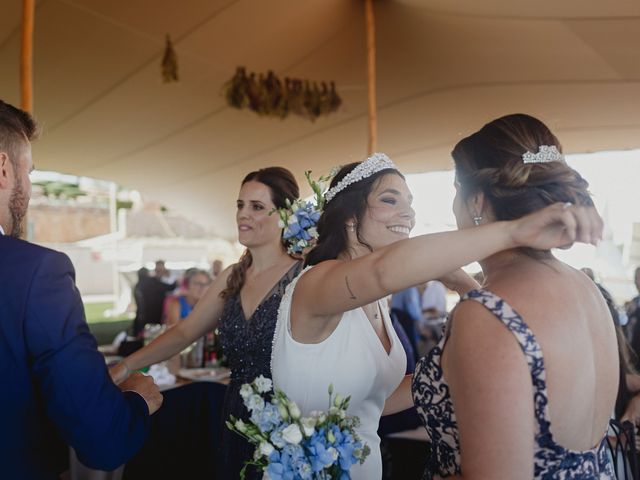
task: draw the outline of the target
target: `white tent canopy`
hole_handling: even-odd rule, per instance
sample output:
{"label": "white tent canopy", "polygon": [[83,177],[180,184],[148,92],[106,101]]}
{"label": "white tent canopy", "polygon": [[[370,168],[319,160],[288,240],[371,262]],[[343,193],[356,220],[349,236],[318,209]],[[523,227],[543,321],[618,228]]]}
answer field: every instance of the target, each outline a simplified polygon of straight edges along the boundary
{"label": "white tent canopy", "polygon": [[[366,152],[367,117],[364,3],[360,0],[191,0],[185,3],[165,0],[40,0],[36,7],[34,46],[34,112],[44,131],[34,151],[37,168],[117,181],[207,224],[223,237],[235,238],[234,205],[240,179],[250,170],[269,165],[288,166],[301,180],[304,169],[324,174],[334,165],[362,159]],[[640,147],[640,2],[629,0],[606,2],[600,0],[528,1],[498,0],[376,0],[379,150],[389,153],[407,173],[450,168],[449,152],[456,141],[496,116],[519,111],[537,115],[551,126],[569,153]],[[282,121],[227,107],[220,89],[240,64],[249,70],[320,81],[335,81],[344,103],[339,112],[313,122],[292,116]],[[19,105],[20,1],[0,0],[0,61],[4,68],[0,81],[0,98]],[[166,33],[172,36],[179,61],[180,83],[162,84],[160,65]]]}

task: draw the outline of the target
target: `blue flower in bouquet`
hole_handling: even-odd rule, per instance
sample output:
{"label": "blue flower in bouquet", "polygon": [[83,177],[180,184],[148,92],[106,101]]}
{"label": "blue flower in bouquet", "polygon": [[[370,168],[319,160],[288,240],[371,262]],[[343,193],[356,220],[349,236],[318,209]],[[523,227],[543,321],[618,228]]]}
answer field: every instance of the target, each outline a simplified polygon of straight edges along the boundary
{"label": "blue flower in bouquet", "polygon": [[[358,462],[362,463],[370,452],[369,447],[361,442],[356,431],[360,420],[356,417],[347,415],[350,398],[338,394],[334,396],[333,387],[329,385],[329,410],[325,412],[310,412],[308,416],[303,416],[299,407],[280,390],[274,389],[271,380],[259,376],[250,384],[242,385],[241,393],[245,405],[251,413],[249,421],[245,422],[232,416],[226,423],[227,427],[243,436],[256,447],[253,458],[245,465],[253,465],[265,472],[267,478],[274,480],[305,480],[335,478],[342,480],[350,480],[350,468]],[[244,468],[240,478],[244,479]]]}
{"label": "blue flower in bouquet", "polygon": [[250,420],[259,428],[261,432],[266,433],[270,432],[276,428],[280,423],[282,419],[277,406],[267,402],[262,409],[254,409],[251,414]]}
{"label": "blue flower in bouquet", "polygon": [[359,461],[354,454],[356,449],[362,448],[361,442],[357,442],[351,433],[347,430],[340,430],[339,426],[334,425],[331,428],[332,433],[335,440],[333,444],[339,455],[339,463],[342,470],[347,471],[355,464]]}
{"label": "blue flower in bouquet", "polygon": [[270,440],[273,445],[277,448],[283,448],[286,444],[286,443],[283,437],[283,430],[289,425],[284,424],[279,426],[275,430],[271,432],[270,436]]}
{"label": "blue flower in bouquet", "polygon": [[313,473],[311,465],[302,446],[300,445],[287,444],[283,449],[283,454],[287,454],[290,459],[292,468],[294,471],[296,480],[307,480],[312,478]]}
{"label": "blue flower in bouquet", "polygon": [[324,428],[320,428],[309,440],[307,444],[307,448],[313,472],[319,472],[333,465],[338,457],[338,453],[336,449],[331,446],[327,438],[326,432]]}
{"label": "blue flower in bouquet", "polygon": [[297,474],[297,478],[300,478],[302,480],[308,480],[312,479],[314,473],[310,464],[306,459],[307,458],[302,457],[302,458],[295,462],[295,471]]}
{"label": "blue flower in bouquet", "polygon": [[280,452],[276,450],[269,455],[269,463],[266,470],[271,480],[294,480],[295,476],[294,470],[292,464],[292,459],[290,455],[284,451]]}

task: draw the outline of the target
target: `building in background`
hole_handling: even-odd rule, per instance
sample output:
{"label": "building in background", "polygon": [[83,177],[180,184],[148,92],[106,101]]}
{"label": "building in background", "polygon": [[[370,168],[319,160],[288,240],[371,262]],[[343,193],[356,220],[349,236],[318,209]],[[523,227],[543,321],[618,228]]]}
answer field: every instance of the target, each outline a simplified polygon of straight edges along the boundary
{"label": "building in background", "polygon": [[61,175],[50,172],[36,172],[27,222],[27,236],[30,241],[64,252],[69,256],[75,266],[77,286],[85,299],[113,302],[115,315],[131,308],[131,293],[136,280],[135,272],[142,266],[152,269],[156,259],[164,259],[168,269],[178,273],[190,267],[208,269],[213,259],[220,259],[227,265],[236,261],[242,250],[237,243],[215,237],[210,231],[180,214],[173,212],[156,202],[145,202],[136,191],[120,189],[111,182]]}

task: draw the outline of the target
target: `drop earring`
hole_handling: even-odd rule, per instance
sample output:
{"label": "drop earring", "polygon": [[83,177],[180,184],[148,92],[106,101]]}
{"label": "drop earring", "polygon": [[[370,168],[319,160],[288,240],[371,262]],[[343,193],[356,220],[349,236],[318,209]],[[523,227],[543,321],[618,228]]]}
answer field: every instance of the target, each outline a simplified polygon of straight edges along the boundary
{"label": "drop earring", "polygon": [[477,215],[477,214],[473,216],[473,221],[475,225],[475,226],[479,226],[481,224],[482,220],[483,217],[481,215]]}

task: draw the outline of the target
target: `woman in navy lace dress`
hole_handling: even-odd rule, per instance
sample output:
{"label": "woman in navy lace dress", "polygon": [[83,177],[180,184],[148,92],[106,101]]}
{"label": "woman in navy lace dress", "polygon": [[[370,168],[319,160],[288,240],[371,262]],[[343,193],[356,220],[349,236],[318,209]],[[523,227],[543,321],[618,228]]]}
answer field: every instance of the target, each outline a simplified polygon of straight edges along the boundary
{"label": "woman in navy lace dress", "polygon": [[[513,479],[613,479],[603,440],[617,398],[618,364],[616,337],[609,311],[597,288],[586,275],[557,260],[550,251],[517,249],[500,252],[480,262],[485,278],[484,288],[468,291],[452,314],[443,341],[417,365],[413,381],[413,397],[433,445],[425,477]],[[525,115],[511,115],[493,121],[458,144],[452,152],[456,167],[456,196],[453,206],[459,228],[465,229],[492,222],[517,219],[557,201],[592,206],[586,181],[563,161],[558,140],[542,122]],[[588,225],[577,236],[585,238],[594,235]]]}
{"label": "woman in navy lace dress", "polygon": [[[249,173],[243,181],[237,201],[236,217],[239,241],[247,249],[238,263],[229,267],[217,277],[189,316],[145,347],[128,357],[111,371],[114,382],[122,381],[130,372],[172,357],[207,332],[219,328],[223,351],[229,362],[232,373],[223,408],[223,421],[230,415],[246,419],[246,413],[239,392],[240,386],[260,375],[270,377],[270,358],[275,325],[280,298],[286,286],[300,271],[300,262],[288,255],[282,241],[282,231],[278,224],[279,216],[270,214],[274,208],[284,208],[287,201],[298,199],[299,191],[295,178],[288,170],[278,167],[270,167]],[[221,444],[219,478],[238,480],[243,463],[252,458],[253,450],[242,437],[223,428],[223,440]],[[262,478],[262,473],[249,470],[246,478]]]}

